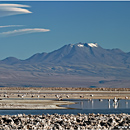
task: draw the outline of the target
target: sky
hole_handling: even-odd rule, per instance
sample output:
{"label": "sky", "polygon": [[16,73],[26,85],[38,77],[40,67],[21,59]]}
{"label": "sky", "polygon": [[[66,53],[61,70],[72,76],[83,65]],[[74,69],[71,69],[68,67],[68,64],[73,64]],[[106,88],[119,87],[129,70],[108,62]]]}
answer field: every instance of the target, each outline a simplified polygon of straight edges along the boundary
{"label": "sky", "polygon": [[93,42],[97,42],[102,48],[109,49],[118,48],[126,52],[130,52],[130,1],[118,1],[114,2],[108,1],[109,2],[103,1],[67,1],[61,2],[63,1],[2,1],[0,4],[0,60],[1,60],[7,57],[15,57],[19,59],[26,59],[35,54],[35,53],[50,52],[58,49],[63,46],[67,44],[75,44],[81,42],[86,43]]}

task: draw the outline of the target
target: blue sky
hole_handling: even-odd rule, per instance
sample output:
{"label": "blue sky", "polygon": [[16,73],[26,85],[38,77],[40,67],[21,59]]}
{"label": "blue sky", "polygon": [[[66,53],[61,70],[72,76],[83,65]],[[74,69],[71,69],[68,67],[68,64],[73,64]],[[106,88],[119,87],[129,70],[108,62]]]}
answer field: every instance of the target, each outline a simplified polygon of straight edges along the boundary
{"label": "blue sky", "polygon": [[130,1],[124,2],[120,1],[116,2],[93,2],[86,1],[78,2],[74,1],[72,2],[68,1],[64,2],[60,2],[56,1],[52,2],[38,1],[40,2],[32,1],[8,1],[0,2],[0,60],[10,56],[15,57],[21,59],[25,59],[31,56],[36,53],[49,52],[58,49],[64,45],[69,44],[74,44],[80,42],[86,43],[87,42],[96,42],[102,47],[107,49],[118,48],[126,52],[130,52]]}

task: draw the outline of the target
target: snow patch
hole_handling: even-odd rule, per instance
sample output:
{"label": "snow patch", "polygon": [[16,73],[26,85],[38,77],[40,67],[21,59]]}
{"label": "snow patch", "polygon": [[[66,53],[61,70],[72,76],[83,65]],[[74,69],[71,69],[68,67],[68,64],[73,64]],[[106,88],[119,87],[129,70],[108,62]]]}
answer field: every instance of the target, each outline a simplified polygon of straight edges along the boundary
{"label": "snow patch", "polygon": [[98,44],[96,43],[89,43],[87,44],[91,47],[98,47]]}
{"label": "snow patch", "polygon": [[74,45],[75,44],[70,44],[70,47],[73,47]]}
{"label": "snow patch", "polygon": [[84,47],[84,45],[82,44],[78,44],[78,47]]}

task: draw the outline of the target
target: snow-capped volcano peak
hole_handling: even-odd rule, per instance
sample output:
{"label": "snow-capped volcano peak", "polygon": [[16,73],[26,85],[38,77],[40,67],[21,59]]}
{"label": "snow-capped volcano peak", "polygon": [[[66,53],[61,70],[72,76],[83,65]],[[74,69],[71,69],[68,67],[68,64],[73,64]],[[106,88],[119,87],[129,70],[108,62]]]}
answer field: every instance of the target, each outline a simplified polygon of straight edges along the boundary
{"label": "snow-capped volcano peak", "polygon": [[88,46],[91,47],[98,47],[98,44],[96,43],[78,43],[77,46],[80,47]]}
{"label": "snow-capped volcano peak", "polygon": [[88,46],[93,47],[98,47],[98,44],[96,43],[88,43]]}

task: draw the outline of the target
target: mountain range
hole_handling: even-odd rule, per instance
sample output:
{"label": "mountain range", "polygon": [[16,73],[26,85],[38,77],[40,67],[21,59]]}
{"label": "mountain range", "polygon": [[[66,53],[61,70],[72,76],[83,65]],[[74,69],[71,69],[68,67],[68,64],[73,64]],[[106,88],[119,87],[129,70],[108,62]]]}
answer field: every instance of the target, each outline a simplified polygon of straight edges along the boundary
{"label": "mountain range", "polygon": [[101,77],[107,79],[113,77],[114,80],[121,79],[128,79],[129,81],[130,73],[130,52],[126,53],[119,49],[105,49],[100,46],[96,43],[78,43],[76,44],[71,44],[65,45],[59,49],[51,52],[49,53],[44,52],[35,54],[29,58],[24,60],[21,60],[14,57],[9,57],[5,59],[0,61],[0,78],[1,80],[6,79],[12,79],[12,81],[22,78],[27,78],[32,77],[36,79],[40,79],[46,76],[56,76],[61,75],[66,77],[71,76],[71,77],[75,76],[82,77]]}

